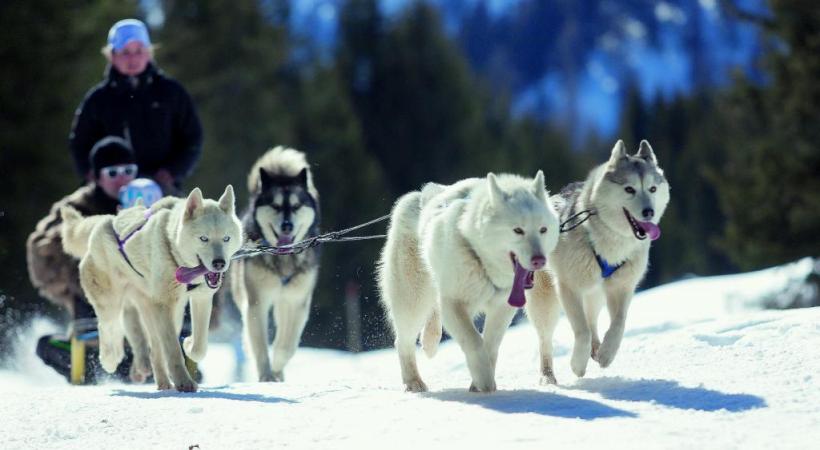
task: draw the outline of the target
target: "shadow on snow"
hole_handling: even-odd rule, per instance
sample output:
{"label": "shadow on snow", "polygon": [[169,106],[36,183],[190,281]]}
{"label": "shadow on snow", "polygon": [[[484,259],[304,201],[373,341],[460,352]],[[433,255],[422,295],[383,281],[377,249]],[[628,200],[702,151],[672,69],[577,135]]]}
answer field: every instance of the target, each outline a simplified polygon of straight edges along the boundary
{"label": "shadow on snow", "polygon": [[229,387],[227,386],[219,386],[217,387],[207,387],[194,393],[188,393],[178,392],[174,390],[162,391],[145,392],[121,390],[114,390],[111,395],[122,397],[130,397],[144,399],[176,398],[187,399],[197,398],[214,399],[221,399],[239,401],[270,403],[296,403],[295,401],[285,398],[265,396],[258,394],[245,394],[220,391]]}
{"label": "shadow on snow", "polygon": [[608,406],[602,403],[591,400],[574,398],[553,393],[542,392],[533,390],[499,391],[491,394],[475,393],[455,389],[435,392],[421,394],[425,397],[445,401],[452,401],[472,404],[503,413],[530,413],[548,416],[589,420],[614,417],[637,417],[637,414]]}
{"label": "shadow on snow", "polygon": [[699,387],[691,388],[680,386],[677,382],[668,380],[630,380],[617,377],[605,377],[597,379],[583,379],[567,389],[580,390],[597,393],[608,399],[618,400],[650,402],[679,409],[688,409],[704,411],[726,410],[730,412],[736,412],[768,406],[763,398],[748,394],[730,394]]}

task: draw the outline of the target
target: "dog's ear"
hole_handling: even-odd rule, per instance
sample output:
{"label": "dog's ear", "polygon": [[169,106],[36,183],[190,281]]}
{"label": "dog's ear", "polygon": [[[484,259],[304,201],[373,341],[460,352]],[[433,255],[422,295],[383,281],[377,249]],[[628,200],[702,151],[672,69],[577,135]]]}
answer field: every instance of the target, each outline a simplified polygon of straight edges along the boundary
{"label": "dog's ear", "polygon": [[642,140],[638,152],[634,155],[645,160],[650,164],[657,165],[657,160],[653,150],[647,140]]}
{"label": "dog's ear", "polygon": [[223,194],[219,199],[219,206],[221,210],[228,214],[234,214],[235,208],[235,200],[234,191],[232,185],[228,184]]}
{"label": "dog's ear", "polygon": [[307,189],[307,171],[308,171],[307,167],[304,167],[299,173],[296,177],[296,180],[299,185],[306,189]]}
{"label": "dog's ear", "polygon": [[201,190],[198,187],[193,189],[186,199],[185,210],[183,218],[183,221],[187,221],[192,220],[195,216],[196,211],[202,207],[203,203],[203,199]]}
{"label": "dog's ear", "polygon": [[538,170],[535,176],[533,184],[534,192],[537,198],[546,202],[547,200],[545,181],[545,177],[542,170]]}
{"label": "dog's ear", "polygon": [[611,153],[610,159],[610,163],[614,163],[621,159],[626,157],[627,155],[626,149],[625,145],[623,141],[619,139],[614,146]]}
{"label": "dog's ear", "polygon": [[259,192],[263,192],[271,187],[272,183],[272,177],[267,173],[263,167],[259,167]]}
{"label": "dog's ear", "polygon": [[504,201],[504,193],[498,185],[497,178],[491,171],[487,176],[487,182],[490,195],[490,201],[492,205],[496,206],[502,204]]}

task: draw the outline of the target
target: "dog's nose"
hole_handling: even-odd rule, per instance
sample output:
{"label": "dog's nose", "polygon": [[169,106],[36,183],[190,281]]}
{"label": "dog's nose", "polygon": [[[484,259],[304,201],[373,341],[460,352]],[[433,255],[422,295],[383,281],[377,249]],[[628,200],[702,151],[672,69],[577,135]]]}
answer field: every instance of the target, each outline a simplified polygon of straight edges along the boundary
{"label": "dog's nose", "polygon": [[282,222],[281,227],[281,231],[286,234],[290,234],[293,230],[293,226],[292,222],[286,220]]}
{"label": "dog's nose", "polygon": [[222,270],[225,266],[226,263],[224,259],[214,259],[212,263],[214,269],[218,271]]}
{"label": "dog's nose", "polygon": [[546,263],[546,257],[542,255],[536,255],[531,258],[531,264],[533,268],[537,270],[543,267]]}
{"label": "dog's nose", "polygon": [[643,218],[648,219],[652,219],[654,215],[654,210],[651,208],[644,208],[642,212]]}

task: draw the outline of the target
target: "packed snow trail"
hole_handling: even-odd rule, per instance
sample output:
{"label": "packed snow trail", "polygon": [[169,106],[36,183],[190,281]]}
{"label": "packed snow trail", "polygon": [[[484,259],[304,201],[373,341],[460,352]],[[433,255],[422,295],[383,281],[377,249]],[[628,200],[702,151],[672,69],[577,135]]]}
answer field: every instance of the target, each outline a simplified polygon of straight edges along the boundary
{"label": "packed snow trail", "polygon": [[[16,370],[0,371],[3,419],[0,423],[0,445],[3,449],[158,448],[163,449],[282,448],[329,449],[352,448],[534,448],[812,448],[820,438],[820,308],[780,311],[759,311],[759,299],[773,294],[812,268],[810,259],[791,265],[750,274],[686,280],[640,293],[631,305],[624,342],[612,366],[603,371],[592,361],[586,377],[577,380],[568,367],[573,334],[563,318],[556,333],[555,364],[559,386],[539,386],[537,339],[527,322],[510,329],[501,347],[497,373],[498,393],[476,394],[465,391],[470,382],[462,351],[450,341],[443,343],[438,355],[430,361],[419,352],[420,371],[431,391],[424,394],[403,393],[396,354],[390,350],[357,354],[300,348],[286,372],[286,383],[252,383],[253,371],[247,361],[245,381],[235,382],[234,350],[226,344],[213,344],[202,366],[206,377],[198,393],[157,392],[153,386],[108,385],[72,387],[23,350]],[[33,346],[33,338],[47,326],[41,321],[26,342]]]}

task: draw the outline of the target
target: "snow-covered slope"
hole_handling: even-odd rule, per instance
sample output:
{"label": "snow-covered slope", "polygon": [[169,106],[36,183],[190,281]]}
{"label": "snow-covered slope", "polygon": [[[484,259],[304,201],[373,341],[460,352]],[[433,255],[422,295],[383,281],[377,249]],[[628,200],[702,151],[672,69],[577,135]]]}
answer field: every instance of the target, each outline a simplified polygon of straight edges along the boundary
{"label": "snow-covered slope", "polygon": [[[755,299],[771,294],[812,269],[813,262],[809,259],[787,266],[750,274],[687,280],[643,292],[634,300],[623,345],[613,365],[604,371],[593,363],[584,380],[573,377],[567,356],[572,344],[571,331],[563,319],[556,335],[556,370],[559,386],[539,386],[535,333],[527,322],[511,329],[502,345],[498,368],[498,393],[468,394],[469,377],[462,353],[452,342],[444,343],[438,355],[429,361],[420,354],[421,372],[432,392],[413,395],[402,391],[396,355],[390,350],[354,355],[335,351],[300,349],[288,369],[286,383],[234,382],[235,364],[231,347],[213,344],[203,367],[206,377],[199,393],[156,392],[153,387],[116,384],[71,388],[23,349],[16,372],[0,372],[0,449],[123,448],[214,449],[275,448],[527,448],[813,448],[820,440],[820,308],[783,311],[758,311]],[[48,326],[40,323],[27,342]]]}

